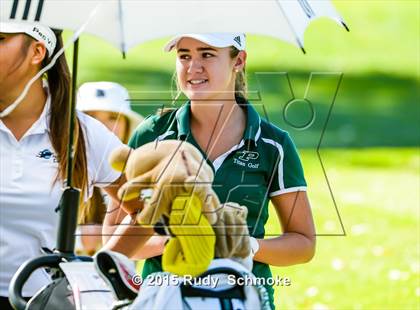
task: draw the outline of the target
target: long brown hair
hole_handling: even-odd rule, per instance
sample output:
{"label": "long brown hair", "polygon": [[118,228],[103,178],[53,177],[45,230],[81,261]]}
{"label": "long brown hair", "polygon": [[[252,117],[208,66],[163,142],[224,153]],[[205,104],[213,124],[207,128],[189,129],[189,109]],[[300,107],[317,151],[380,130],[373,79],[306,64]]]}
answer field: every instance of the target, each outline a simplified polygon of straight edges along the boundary
{"label": "long brown hair", "polygon": [[[247,99],[247,87],[246,70],[244,65],[243,69],[238,72],[237,71],[235,82],[235,97],[240,99],[242,101],[246,101]],[[236,48],[232,46],[231,48],[230,55],[232,59],[236,57],[238,55],[240,51]]]}
{"label": "long brown hair", "polygon": [[[46,76],[48,83],[51,96],[50,121],[50,139],[53,147],[56,153],[59,164],[59,168],[56,181],[60,181],[64,182],[66,178],[67,164],[67,150],[69,134],[67,125],[70,115],[70,101],[71,77],[68,65],[64,53],[57,60],[55,64],[51,69],[47,71]],[[81,212],[78,213],[83,215],[83,203],[85,194],[87,189],[88,179],[86,152],[86,146],[83,131],[80,123],[77,117],[75,117],[75,132],[74,139],[75,143],[74,166],[72,179],[74,187],[81,189]],[[63,47],[63,43],[60,31],[54,31],[57,38],[57,43],[53,55]],[[51,59],[48,56],[43,61],[43,66],[47,65]]]}

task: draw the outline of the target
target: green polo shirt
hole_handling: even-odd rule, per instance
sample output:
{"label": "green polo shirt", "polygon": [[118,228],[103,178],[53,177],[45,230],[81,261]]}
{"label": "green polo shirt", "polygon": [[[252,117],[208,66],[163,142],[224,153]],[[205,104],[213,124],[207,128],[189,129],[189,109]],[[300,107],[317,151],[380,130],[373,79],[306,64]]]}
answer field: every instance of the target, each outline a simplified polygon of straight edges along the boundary
{"label": "green polo shirt", "polygon": [[[271,124],[260,117],[251,104],[246,102],[240,106],[246,111],[247,118],[246,127],[243,138],[239,144],[213,161],[207,160],[208,164],[212,167],[215,173],[213,188],[222,203],[232,201],[248,207],[247,223],[249,227],[250,234],[256,238],[264,239],[265,227],[268,217],[268,205],[270,197],[289,192],[306,190],[306,184],[301,163],[296,149],[288,133]],[[192,135],[190,128],[190,103],[188,102],[180,108],[161,115],[152,115],[145,119],[136,130],[129,143],[132,148],[136,148],[149,142],[173,139],[185,140],[199,149],[205,158],[207,158],[205,151],[200,148]],[[161,271],[161,256],[146,259],[143,269],[143,277],[157,271]],[[268,265],[260,262],[254,262],[253,273],[258,277],[264,277],[268,278],[272,276]],[[274,291],[272,287],[266,286],[272,306]]]}

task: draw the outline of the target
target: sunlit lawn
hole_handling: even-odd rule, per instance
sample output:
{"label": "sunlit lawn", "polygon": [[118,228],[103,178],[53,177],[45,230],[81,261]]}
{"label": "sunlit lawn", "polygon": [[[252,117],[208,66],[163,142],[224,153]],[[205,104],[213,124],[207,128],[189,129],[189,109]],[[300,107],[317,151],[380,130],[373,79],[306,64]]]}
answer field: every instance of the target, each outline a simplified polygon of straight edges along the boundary
{"label": "sunlit lawn", "polygon": [[[292,285],[275,288],[275,304],[278,309],[312,309],[317,310],[340,309],[419,309],[420,305],[420,229],[419,218],[420,152],[415,149],[398,149],[384,148],[380,149],[322,150],[321,155],[344,228],[344,234],[320,165],[314,150],[305,150],[301,152],[309,188],[309,193],[317,230],[317,251],[313,260],[308,264],[289,267],[272,267],[273,277],[289,277]],[[271,208],[269,220],[266,226],[267,238],[279,235],[280,229],[274,210]]]}
{"label": "sunlit lawn", "polygon": [[[291,278],[292,286],[276,288],[275,303],[282,309],[419,309],[420,302],[419,203],[419,187],[420,183],[419,164],[420,160],[419,151],[414,149],[388,149],[327,150],[321,151],[323,161],[344,227],[347,236],[340,236],[343,232],[315,151],[307,150],[301,152],[306,171],[310,196],[318,234],[316,256],[310,263],[286,268],[273,268],[274,274]],[[268,233],[275,234],[280,231],[273,211],[267,226]],[[326,234],[332,234],[338,236],[321,236]]]}

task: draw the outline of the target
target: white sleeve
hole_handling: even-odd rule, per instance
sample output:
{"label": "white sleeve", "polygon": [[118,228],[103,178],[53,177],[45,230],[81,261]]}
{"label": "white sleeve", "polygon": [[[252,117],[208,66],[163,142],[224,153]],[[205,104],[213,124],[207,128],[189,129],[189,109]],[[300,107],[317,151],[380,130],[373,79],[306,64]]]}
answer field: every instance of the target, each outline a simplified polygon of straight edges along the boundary
{"label": "white sleeve", "polygon": [[95,119],[83,113],[78,112],[78,117],[83,125],[85,135],[86,151],[86,156],[88,168],[89,180],[89,193],[92,193],[91,186],[105,187],[119,178],[121,173],[114,170],[110,165],[108,160],[111,152],[115,149],[124,145],[117,136],[116,136],[101,123]]}

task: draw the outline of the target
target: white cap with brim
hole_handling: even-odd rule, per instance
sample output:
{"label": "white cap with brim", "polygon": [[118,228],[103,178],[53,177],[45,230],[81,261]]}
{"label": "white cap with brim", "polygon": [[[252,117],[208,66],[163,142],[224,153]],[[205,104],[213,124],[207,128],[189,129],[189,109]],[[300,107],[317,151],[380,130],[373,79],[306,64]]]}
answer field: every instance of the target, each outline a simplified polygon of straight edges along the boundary
{"label": "white cap with brim", "polygon": [[81,85],[78,90],[77,95],[77,109],[84,112],[93,111],[106,111],[120,113],[128,118],[129,122],[130,132],[131,134],[137,126],[144,118],[139,114],[131,110],[130,105],[130,100],[128,92],[124,87],[117,83],[111,82],[89,82]]}
{"label": "white cap with brim", "polygon": [[36,40],[40,42],[44,43],[45,46],[48,52],[48,56],[51,57],[55,49],[57,40],[55,35],[53,31],[47,26],[43,25],[39,23],[21,22],[17,23],[18,22],[0,22],[0,33],[24,33],[30,36]]}
{"label": "white cap with brim", "polygon": [[217,48],[221,48],[233,46],[234,47],[241,51],[245,49],[245,34],[241,33],[209,33],[205,34],[184,34],[173,37],[165,46],[164,49],[165,52],[170,52],[174,48],[175,48],[179,41],[183,38],[192,38],[202,42],[206,44]]}

